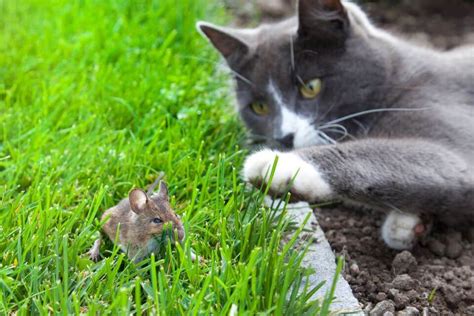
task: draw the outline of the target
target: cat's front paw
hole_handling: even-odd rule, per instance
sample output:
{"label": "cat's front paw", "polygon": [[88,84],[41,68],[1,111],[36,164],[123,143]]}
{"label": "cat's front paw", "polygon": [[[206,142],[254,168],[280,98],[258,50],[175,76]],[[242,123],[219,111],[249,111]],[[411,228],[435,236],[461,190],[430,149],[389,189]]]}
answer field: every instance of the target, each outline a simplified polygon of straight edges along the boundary
{"label": "cat's front paw", "polygon": [[[270,185],[269,193],[274,196],[279,197],[289,190],[294,198],[298,200],[313,201],[317,201],[329,199],[333,195],[333,191],[316,166],[305,161],[298,155],[294,153],[284,153],[265,149],[249,156],[246,160],[244,165],[243,174],[244,180],[256,186],[260,186],[264,184]],[[271,183],[269,183],[270,178],[275,159],[278,155],[278,159],[275,170]]]}

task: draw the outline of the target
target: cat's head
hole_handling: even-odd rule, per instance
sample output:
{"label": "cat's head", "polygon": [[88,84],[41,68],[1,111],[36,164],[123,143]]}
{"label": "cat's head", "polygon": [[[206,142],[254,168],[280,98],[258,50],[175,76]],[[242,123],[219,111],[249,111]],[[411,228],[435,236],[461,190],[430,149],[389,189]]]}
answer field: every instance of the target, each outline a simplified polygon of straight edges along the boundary
{"label": "cat's head", "polygon": [[297,16],[278,23],[261,25],[254,29],[235,29],[220,27],[204,22],[199,22],[197,26],[200,31],[224,57],[236,80],[236,93],[240,116],[256,139],[263,140],[269,145],[278,145],[288,148],[297,148],[330,143],[346,132],[343,127],[334,124],[326,125],[333,119],[369,108],[374,86],[381,86],[384,76],[376,45],[371,40],[372,33],[376,31],[359,8],[353,4],[336,0],[299,0]]}

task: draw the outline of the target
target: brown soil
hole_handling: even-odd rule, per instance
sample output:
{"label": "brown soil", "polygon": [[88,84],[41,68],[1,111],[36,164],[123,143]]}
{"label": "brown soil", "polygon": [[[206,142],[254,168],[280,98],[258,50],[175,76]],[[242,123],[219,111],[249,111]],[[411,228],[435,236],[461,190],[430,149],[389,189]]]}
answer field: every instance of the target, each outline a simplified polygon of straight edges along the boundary
{"label": "brown soil", "polygon": [[[375,24],[397,35],[424,45],[444,49],[449,49],[464,44],[474,44],[474,1],[470,0],[383,0],[373,1],[357,1]],[[297,0],[223,0],[227,7],[236,17],[235,24],[242,26],[255,24],[256,20],[271,21],[278,20],[294,14]]]}
{"label": "brown soil", "polygon": [[443,49],[450,49],[463,44],[470,44],[474,43],[474,2],[463,0],[418,0],[408,1],[399,1],[401,4],[394,5],[394,1],[373,1],[365,3],[363,7],[375,24],[395,34],[415,41],[427,46]]}
{"label": "brown soil", "polygon": [[427,239],[410,251],[398,252],[386,247],[380,237],[380,231],[383,215],[374,212],[337,209],[324,209],[316,212],[319,222],[335,252],[346,257],[345,277],[350,284],[355,295],[364,306],[365,311],[370,312],[380,302],[388,308],[393,307],[397,311],[415,308],[421,313],[424,309],[431,315],[474,315],[474,249],[472,232],[462,235],[458,232],[444,230],[440,227]]}

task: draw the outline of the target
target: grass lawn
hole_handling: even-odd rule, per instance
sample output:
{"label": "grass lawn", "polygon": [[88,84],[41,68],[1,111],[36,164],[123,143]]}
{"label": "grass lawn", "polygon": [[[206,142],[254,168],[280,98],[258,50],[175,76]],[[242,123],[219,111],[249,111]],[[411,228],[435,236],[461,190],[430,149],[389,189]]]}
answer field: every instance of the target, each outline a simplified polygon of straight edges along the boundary
{"label": "grass lawn", "polygon": [[[329,300],[321,302],[307,300],[312,289],[308,288],[298,294],[297,288],[309,273],[298,266],[304,251],[295,252],[280,243],[283,233],[294,227],[273,211],[262,206],[262,194],[246,190],[238,175],[246,152],[243,148],[244,132],[233,110],[226,77],[216,70],[217,56],[195,30],[196,19],[207,19],[225,23],[227,17],[219,3],[203,0],[110,1],[0,0],[0,316],[15,311],[19,315],[61,313],[117,314],[158,312],[162,314],[228,314],[232,310],[242,314],[326,314]],[[172,204],[185,222],[188,237],[182,246],[167,248],[165,256],[148,259],[138,264],[131,263],[111,242],[102,247],[103,260],[93,264],[85,254],[100,230],[99,216],[106,209],[114,205],[134,187],[144,187],[153,181],[159,171],[164,171],[172,196]],[[188,255],[191,248],[205,260],[200,263],[191,261]]]}

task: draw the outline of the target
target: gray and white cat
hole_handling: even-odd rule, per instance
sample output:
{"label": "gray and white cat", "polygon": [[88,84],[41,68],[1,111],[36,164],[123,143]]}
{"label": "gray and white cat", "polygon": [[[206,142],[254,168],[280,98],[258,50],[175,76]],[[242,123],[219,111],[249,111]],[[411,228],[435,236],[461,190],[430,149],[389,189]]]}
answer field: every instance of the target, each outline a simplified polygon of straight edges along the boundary
{"label": "gray and white cat", "polygon": [[474,217],[474,53],[473,47],[441,52],[416,46],[394,37],[372,25],[359,7],[352,3],[338,0],[299,0],[297,17],[277,23],[262,25],[254,29],[231,29],[200,22],[198,28],[224,57],[235,76],[239,114],[255,138],[265,140],[271,149],[276,143],[288,150],[282,151],[265,149],[252,154],[246,160],[243,171],[244,180],[254,184],[268,181],[268,172],[278,155],[278,162],[271,186],[273,194],[283,194],[291,183],[292,195],[311,202],[339,199],[389,213],[382,228],[382,236],[387,245],[396,249],[411,248],[419,236],[428,233],[426,217],[457,227],[473,225]]}

